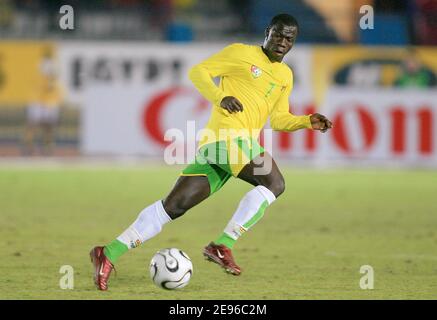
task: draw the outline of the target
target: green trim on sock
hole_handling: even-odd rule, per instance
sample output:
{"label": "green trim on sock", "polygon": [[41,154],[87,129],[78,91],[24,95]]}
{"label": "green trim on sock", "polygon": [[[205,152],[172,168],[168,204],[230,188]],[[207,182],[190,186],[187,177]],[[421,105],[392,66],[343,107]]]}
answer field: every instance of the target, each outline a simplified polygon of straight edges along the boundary
{"label": "green trim on sock", "polygon": [[104,253],[106,257],[110,260],[112,264],[115,264],[119,257],[121,256],[129,250],[128,246],[116,239],[111,242],[111,243],[104,247]]}
{"label": "green trim on sock", "polygon": [[[243,228],[247,230],[250,228],[263,217],[265,210],[269,204],[267,200],[262,203],[260,207],[256,213],[248,222],[244,224]],[[230,249],[232,249],[237,240],[234,239],[224,232],[215,242],[216,244],[220,244],[224,245]]]}
{"label": "green trim on sock", "polygon": [[236,241],[227,234],[225,233],[223,233],[215,242],[215,244],[220,244],[224,245],[230,249],[232,249]]}
{"label": "green trim on sock", "polygon": [[267,200],[261,204],[261,206],[257,212],[247,223],[242,226],[247,229],[248,229],[252,227],[255,223],[261,219],[264,214],[265,209],[266,209],[269,204]]}

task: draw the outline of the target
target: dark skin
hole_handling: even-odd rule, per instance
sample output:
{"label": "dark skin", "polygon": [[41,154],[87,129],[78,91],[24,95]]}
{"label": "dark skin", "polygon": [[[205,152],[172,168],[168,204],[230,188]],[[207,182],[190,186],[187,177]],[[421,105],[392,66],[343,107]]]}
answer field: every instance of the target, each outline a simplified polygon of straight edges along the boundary
{"label": "dark skin", "polygon": [[[171,218],[175,219],[181,216],[188,210],[209,197],[210,193],[210,187],[207,177],[201,176],[181,176],[169,194],[163,201],[164,208]],[[246,165],[238,175],[238,178],[254,186],[263,186],[267,188],[278,198],[285,190],[285,184],[284,179],[280,171],[275,162],[269,153],[265,152]],[[298,32],[298,27],[291,25],[285,25],[279,23],[265,30],[265,37],[262,49],[271,62],[282,62],[283,58],[292,48],[295,42]],[[310,117],[311,124],[313,129],[325,132],[332,127],[332,122],[328,120],[325,116],[318,113],[313,113]],[[243,112],[244,107],[238,99],[232,96],[226,96],[221,102],[220,106],[232,114],[238,112]],[[257,167],[258,173],[253,172]],[[270,164],[272,165],[264,165],[264,163]]]}

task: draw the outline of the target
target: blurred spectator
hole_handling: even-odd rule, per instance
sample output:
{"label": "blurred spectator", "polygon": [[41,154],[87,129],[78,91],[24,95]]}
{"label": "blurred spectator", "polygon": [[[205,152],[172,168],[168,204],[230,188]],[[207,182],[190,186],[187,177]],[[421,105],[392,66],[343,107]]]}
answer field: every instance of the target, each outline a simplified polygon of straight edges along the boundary
{"label": "blurred spectator", "polygon": [[173,4],[172,0],[149,0],[148,3],[149,7],[148,10],[150,22],[151,26],[156,28],[165,29],[171,21],[173,17]]}
{"label": "blurred spectator", "polygon": [[2,0],[4,1],[0,1],[0,28],[6,28],[10,26],[13,20],[13,8],[12,1],[10,0]]}
{"label": "blurred spectator", "polygon": [[395,86],[404,88],[408,87],[423,88],[427,88],[435,85],[436,80],[434,74],[423,66],[413,51],[409,51],[408,55],[404,60],[402,66],[400,75],[395,81]]}
{"label": "blurred spectator", "polygon": [[42,60],[39,66],[39,71],[41,75],[41,81],[36,84],[34,101],[28,106],[27,113],[27,123],[25,137],[25,148],[24,153],[28,155],[34,154],[37,143],[36,138],[37,133],[41,133],[43,150],[42,148],[42,154],[47,155],[52,155],[55,142],[54,138],[55,134],[55,129],[58,123],[59,117],[59,111],[62,98],[62,91],[57,76],[56,64],[52,47],[48,46],[44,48]]}
{"label": "blurred spectator", "polygon": [[252,31],[251,20],[250,18],[249,18],[252,13],[252,0],[242,0],[236,1],[232,0],[228,0],[228,3],[230,7],[234,13],[238,18],[240,25],[238,26],[238,30],[235,30],[235,31],[248,34]]}
{"label": "blurred spectator", "polygon": [[197,0],[172,0],[172,14],[169,18],[165,29],[166,32],[165,37],[166,40],[174,42],[188,42],[193,40],[194,36],[192,25],[192,20],[194,17],[193,12],[193,8],[197,2]]}
{"label": "blurred spectator", "polygon": [[437,0],[415,0],[415,7],[416,11],[415,18],[415,24],[417,43],[424,45],[437,45]]}
{"label": "blurred spectator", "polygon": [[401,0],[375,0],[374,3],[374,8],[375,12],[382,13],[380,12],[389,13],[405,13],[405,12],[407,8],[407,1]]}

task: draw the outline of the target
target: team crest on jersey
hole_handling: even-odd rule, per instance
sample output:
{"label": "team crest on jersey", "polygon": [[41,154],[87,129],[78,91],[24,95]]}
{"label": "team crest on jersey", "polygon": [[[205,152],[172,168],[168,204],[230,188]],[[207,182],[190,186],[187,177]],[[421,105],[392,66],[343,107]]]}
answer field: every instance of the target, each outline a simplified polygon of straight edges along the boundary
{"label": "team crest on jersey", "polygon": [[251,68],[251,72],[253,77],[256,78],[260,77],[262,73],[262,70],[256,66],[254,65],[252,65]]}

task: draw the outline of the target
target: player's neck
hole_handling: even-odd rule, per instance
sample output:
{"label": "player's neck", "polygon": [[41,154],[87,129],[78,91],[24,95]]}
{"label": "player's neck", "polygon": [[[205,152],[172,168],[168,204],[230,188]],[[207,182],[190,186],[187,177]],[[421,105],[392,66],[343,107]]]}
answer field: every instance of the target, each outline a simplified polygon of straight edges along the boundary
{"label": "player's neck", "polygon": [[264,46],[261,46],[261,48],[266,57],[268,58],[271,63],[275,63],[276,62],[280,63],[283,61],[278,61],[271,57],[269,54],[268,50],[265,49]]}

